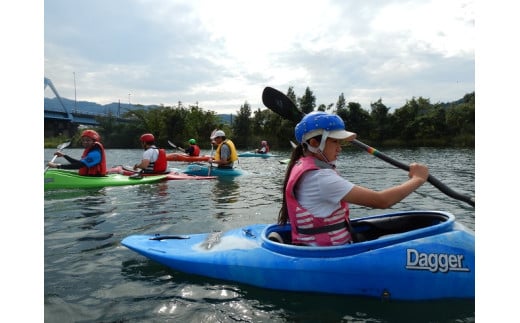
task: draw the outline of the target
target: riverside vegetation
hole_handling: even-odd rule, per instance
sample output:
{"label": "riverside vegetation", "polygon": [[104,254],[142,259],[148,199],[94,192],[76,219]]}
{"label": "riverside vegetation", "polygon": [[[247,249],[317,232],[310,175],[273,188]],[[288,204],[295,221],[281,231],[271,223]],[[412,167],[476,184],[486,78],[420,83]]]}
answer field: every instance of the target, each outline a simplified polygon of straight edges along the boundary
{"label": "riverside vegetation", "polygon": [[[381,147],[454,147],[473,148],[475,135],[475,92],[467,94],[459,100],[448,103],[430,103],[429,99],[421,97],[409,99],[403,106],[392,111],[380,99],[370,104],[370,111],[364,110],[358,102],[346,102],[343,92],[335,103],[316,105],[316,97],[308,86],[303,96],[297,97],[292,87],[288,87],[287,96],[305,113],[320,110],[338,114],[345,122],[349,131],[356,132],[364,142]],[[294,123],[283,119],[269,109],[258,109],[254,111],[246,100],[229,122],[223,122],[215,111],[205,110],[197,105],[184,106],[180,101],[177,106],[159,106],[151,108],[140,106],[121,115],[127,122],[122,122],[110,115],[96,118],[100,125],[94,129],[102,135],[105,148],[139,148],[138,138],[142,133],[149,132],[154,133],[158,146],[168,147],[168,139],[180,147],[186,146],[188,138],[196,138],[202,148],[210,148],[209,136],[212,130],[217,128],[223,129],[239,149],[253,149],[262,140],[267,140],[273,149],[290,149],[290,140],[294,139]],[[63,142],[73,139],[71,147],[78,146],[80,128],[73,138],[58,137],[44,138],[44,147],[52,148]]]}

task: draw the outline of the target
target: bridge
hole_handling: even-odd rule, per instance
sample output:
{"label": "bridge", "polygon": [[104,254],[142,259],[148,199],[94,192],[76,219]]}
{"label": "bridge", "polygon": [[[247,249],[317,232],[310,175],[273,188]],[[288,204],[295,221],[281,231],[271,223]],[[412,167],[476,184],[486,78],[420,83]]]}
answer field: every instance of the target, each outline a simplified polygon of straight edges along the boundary
{"label": "bridge", "polygon": [[99,124],[95,117],[106,117],[110,115],[106,113],[92,113],[80,111],[75,108],[71,110],[67,108],[55,87],[50,79],[44,77],[44,91],[49,87],[57,98],[59,103],[59,108],[46,106],[44,105],[44,137],[52,136],[64,135],[71,138],[76,132],[80,125],[93,126],[98,126]]}

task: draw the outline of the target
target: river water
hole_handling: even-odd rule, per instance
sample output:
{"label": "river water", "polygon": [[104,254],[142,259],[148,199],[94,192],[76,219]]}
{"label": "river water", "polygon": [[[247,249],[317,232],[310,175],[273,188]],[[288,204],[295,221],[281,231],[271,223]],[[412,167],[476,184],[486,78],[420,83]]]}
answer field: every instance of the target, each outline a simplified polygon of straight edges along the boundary
{"label": "river water", "polygon": [[[469,301],[403,302],[319,294],[286,292],[269,290],[180,273],[146,259],[121,245],[120,241],[128,235],[144,233],[180,234],[219,231],[255,223],[272,223],[276,221],[281,199],[281,189],[286,166],[278,161],[289,157],[290,151],[272,152],[280,156],[268,159],[254,158],[241,158],[238,166],[247,173],[230,180],[189,180],[169,181],[151,185],[142,185],[85,190],[48,191],[44,193],[44,322],[354,322],[475,322],[475,302]],[[383,152],[402,162],[418,161],[428,165],[432,175],[454,190],[473,197],[475,193],[475,157],[473,149],[422,149],[390,149]],[[338,170],[347,178],[356,184],[379,190],[399,183],[407,179],[407,172],[398,169],[377,158],[357,149],[345,149],[338,160]],[[465,203],[446,196],[427,182],[417,191],[388,211],[425,209],[448,211],[455,215],[457,220],[473,230],[475,226],[475,210]],[[107,166],[132,165],[140,160],[143,150],[107,149]],[[386,212],[351,205],[351,218]],[[66,149],[69,155],[79,157],[83,149]],[[54,149],[44,149],[45,160],[51,160]],[[182,168],[182,163],[169,162],[170,167]]]}

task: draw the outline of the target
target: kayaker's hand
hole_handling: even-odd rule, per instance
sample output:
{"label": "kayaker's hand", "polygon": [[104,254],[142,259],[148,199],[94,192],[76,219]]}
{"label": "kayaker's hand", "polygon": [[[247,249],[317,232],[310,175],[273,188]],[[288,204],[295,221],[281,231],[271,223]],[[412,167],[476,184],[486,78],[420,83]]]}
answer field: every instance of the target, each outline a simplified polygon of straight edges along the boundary
{"label": "kayaker's hand", "polygon": [[52,162],[48,162],[47,165],[48,166],[51,168],[59,168],[57,167],[61,166],[61,164]]}
{"label": "kayaker's hand", "polygon": [[53,154],[56,155],[58,157],[62,157],[66,154],[61,153],[63,152],[57,151]]}
{"label": "kayaker's hand", "polygon": [[427,181],[429,175],[429,171],[427,166],[422,164],[417,163],[413,163],[408,167],[410,167],[409,174],[409,178],[420,178],[423,183]]}

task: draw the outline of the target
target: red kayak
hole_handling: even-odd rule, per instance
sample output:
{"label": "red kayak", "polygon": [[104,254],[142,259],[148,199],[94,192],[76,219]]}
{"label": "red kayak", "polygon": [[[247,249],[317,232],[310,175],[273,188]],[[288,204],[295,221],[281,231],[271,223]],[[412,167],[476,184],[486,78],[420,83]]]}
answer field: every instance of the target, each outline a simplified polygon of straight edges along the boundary
{"label": "red kayak", "polygon": [[208,161],[211,156],[207,155],[199,156],[190,156],[186,154],[180,153],[171,153],[166,155],[166,159],[169,161],[173,161],[192,162],[201,162]]}
{"label": "red kayak", "polygon": [[[201,176],[189,175],[181,172],[173,171],[167,173],[163,173],[168,176],[166,176],[166,180],[201,180],[216,179],[218,176]],[[111,168],[107,170],[107,174],[121,174],[127,176],[135,176],[139,174],[138,172],[134,171],[131,167],[118,165]],[[143,172],[142,176],[156,176],[159,174],[144,174]]]}

